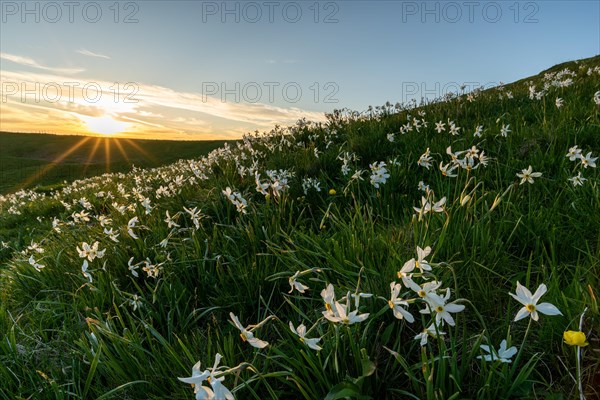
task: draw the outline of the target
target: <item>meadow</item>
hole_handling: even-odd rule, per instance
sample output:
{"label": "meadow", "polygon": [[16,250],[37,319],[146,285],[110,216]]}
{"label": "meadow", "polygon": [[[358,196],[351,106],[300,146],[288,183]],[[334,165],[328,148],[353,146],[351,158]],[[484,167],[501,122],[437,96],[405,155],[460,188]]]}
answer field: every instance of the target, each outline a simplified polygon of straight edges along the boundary
{"label": "meadow", "polygon": [[141,168],[74,181],[50,191],[24,190],[0,197],[0,394],[7,399],[462,399],[599,398],[600,379],[598,290],[600,274],[600,184],[597,162],[600,151],[600,60],[600,56],[556,66],[520,81],[486,90],[452,94],[425,104],[386,104],[361,112],[343,109],[328,114],[326,124],[300,120],[296,125],[253,134],[213,150],[206,156],[154,168]]}
{"label": "meadow", "polygon": [[74,180],[95,176],[108,172],[128,172],[133,165],[144,168],[151,168],[175,162],[180,159],[188,159],[204,155],[226,143],[222,140],[206,141],[131,140],[108,137],[94,137],[82,136],[0,132],[0,194],[12,193],[22,189],[55,190]]}

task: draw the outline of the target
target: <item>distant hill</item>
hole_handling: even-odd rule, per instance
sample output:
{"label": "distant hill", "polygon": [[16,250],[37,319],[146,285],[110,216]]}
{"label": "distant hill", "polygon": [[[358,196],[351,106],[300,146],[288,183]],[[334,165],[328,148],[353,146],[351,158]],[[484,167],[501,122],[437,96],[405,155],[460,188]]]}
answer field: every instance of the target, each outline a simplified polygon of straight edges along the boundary
{"label": "distant hill", "polygon": [[38,185],[53,187],[63,182],[97,175],[106,172],[122,172],[129,171],[133,165],[141,167],[154,167],[174,162],[179,159],[200,157],[223,145],[226,141],[180,141],[124,139],[83,136],[0,132],[0,193],[7,193]]}

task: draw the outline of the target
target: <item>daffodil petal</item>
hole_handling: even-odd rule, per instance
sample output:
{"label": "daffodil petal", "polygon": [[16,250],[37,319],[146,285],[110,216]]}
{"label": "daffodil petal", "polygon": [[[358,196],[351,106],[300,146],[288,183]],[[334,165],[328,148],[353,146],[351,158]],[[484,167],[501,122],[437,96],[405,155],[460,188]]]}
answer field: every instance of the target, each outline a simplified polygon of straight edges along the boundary
{"label": "daffodil petal", "polygon": [[562,314],[559,309],[555,306],[549,303],[541,303],[536,306],[537,311],[547,315],[562,315]]}

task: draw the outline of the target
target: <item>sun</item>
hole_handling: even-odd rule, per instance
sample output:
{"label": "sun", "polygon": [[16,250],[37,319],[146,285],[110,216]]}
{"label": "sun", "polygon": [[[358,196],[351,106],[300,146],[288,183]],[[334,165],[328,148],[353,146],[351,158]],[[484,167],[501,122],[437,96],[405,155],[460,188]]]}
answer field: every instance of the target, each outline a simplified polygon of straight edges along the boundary
{"label": "sun", "polygon": [[110,135],[118,133],[123,132],[129,127],[128,123],[116,120],[110,116],[94,117],[84,116],[79,117],[85,122],[89,131],[93,133],[100,134]]}

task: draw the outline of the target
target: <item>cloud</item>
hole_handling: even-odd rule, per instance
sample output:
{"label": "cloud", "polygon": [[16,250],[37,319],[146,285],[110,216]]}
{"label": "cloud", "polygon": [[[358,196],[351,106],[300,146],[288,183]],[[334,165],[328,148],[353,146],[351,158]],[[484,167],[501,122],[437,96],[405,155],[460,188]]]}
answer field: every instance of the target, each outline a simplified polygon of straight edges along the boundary
{"label": "cloud", "polygon": [[64,68],[48,67],[40,64],[31,58],[5,53],[0,53],[0,58],[18,64],[25,66],[31,67],[48,71],[59,74],[73,74],[80,73],[86,70],[79,68]]}
{"label": "cloud", "polygon": [[110,59],[112,58],[108,56],[103,54],[93,52],[86,49],[79,49],[81,50],[77,50],[76,52],[83,55],[93,57],[106,59]]}
{"label": "cloud", "polygon": [[[128,121],[136,134],[168,134],[170,138],[183,135],[188,139],[196,132],[201,138],[240,137],[245,133],[257,130],[267,131],[273,128],[275,124],[282,126],[291,125],[302,118],[314,121],[325,121],[324,115],[319,112],[313,112],[290,106],[260,103],[224,102],[220,99],[195,92],[178,91],[162,86],[136,83],[136,93],[132,96],[135,102],[125,102],[125,95],[132,91],[121,90],[121,97],[115,100],[114,82],[99,80],[79,79],[47,73],[3,71],[0,72],[0,79],[8,84],[13,84],[3,94],[3,110],[13,105],[18,105],[21,109],[34,107],[40,112],[44,108],[56,118],[56,112],[68,116],[68,125],[73,126],[72,116],[98,118],[106,116],[118,121]],[[37,83],[43,100],[37,103],[34,96],[28,93],[23,100],[20,90],[24,82],[29,92]],[[87,84],[102,88],[99,93],[94,89],[84,90]],[[49,83],[54,83],[45,93],[43,88]],[[26,117],[20,125],[25,127],[29,124]],[[57,86],[62,89],[57,102]],[[2,117],[3,125],[8,122]],[[23,131],[28,129],[18,128]]]}

